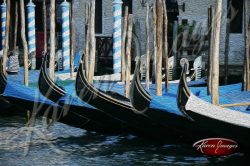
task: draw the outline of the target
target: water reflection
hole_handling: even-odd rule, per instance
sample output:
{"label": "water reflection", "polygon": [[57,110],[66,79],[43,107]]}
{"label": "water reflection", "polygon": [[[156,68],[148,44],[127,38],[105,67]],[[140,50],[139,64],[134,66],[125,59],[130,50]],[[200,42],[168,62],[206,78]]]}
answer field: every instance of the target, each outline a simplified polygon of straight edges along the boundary
{"label": "water reflection", "polygon": [[163,144],[149,140],[144,139],[131,135],[105,135],[93,132],[89,132],[81,129],[74,128],[58,123],[48,128],[40,118],[36,122],[35,129],[39,131],[40,135],[35,132],[32,135],[30,139],[29,149],[27,155],[23,155],[27,146],[27,142],[25,123],[25,119],[20,117],[10,118],[0,118],[0,157],[1,165],[9,166],[18,165],[85,165],[99,165],[103,166],[130,165],[237,165],[247,165],[247,157],[241,153],[225,157],[208,157],[197,154],[191,147],[191,145],[183,144]]}

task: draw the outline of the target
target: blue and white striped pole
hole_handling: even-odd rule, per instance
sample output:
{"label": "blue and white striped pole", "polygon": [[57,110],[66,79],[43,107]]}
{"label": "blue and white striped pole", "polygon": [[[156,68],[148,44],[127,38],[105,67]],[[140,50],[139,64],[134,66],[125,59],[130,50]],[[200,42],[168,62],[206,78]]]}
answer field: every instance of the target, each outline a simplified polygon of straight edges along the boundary
{"label": "blue and white striped pole", "polygon": [[5,35],[6,29],[6,21],[7,11],[6,13],[7,9],[6,1],[4,0],[4,1],[1,6],[1,19],[2,27],[1,25],[2,32],[2,36],[1,34],[2,38],[2,51],[4,48]]}
{"label": "blue and white striped pole", "polygon": [[114,73],[121,73],[121,57],[122,35],[122,3],[124,3],[120,0],[114,0],[113,3],[113,69]]}
{"label": "blue and white striped pole", "polygon": [[69,70],[70,68],[70,7],[69,3],[65,0],[61,5],[62,9],[62,50],[63,62],[63,66],[64,70]]}
{"label": "blue and white striped pole", "polygon": [[36,69],[36,38],[35,21],[35,7],[36,7],[34,3],[31,0],[27,5],[28,24],[28,43],[29,55],[31,55],[31,65],[32,63],[31,67],[33,71],[34,70]]}

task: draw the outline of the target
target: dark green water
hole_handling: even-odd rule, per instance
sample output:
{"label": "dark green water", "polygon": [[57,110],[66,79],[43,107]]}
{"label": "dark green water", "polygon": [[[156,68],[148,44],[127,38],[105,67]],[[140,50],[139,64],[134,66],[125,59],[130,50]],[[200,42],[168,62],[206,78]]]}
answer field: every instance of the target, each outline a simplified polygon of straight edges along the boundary
{"label": "dark green water", "polygon": [[58,123],[48,128],[45,122],[41,119],[37,120],[35,127],[31,128],[25,127],[25,118],[15,117],[4,118],[0,117],[0,165],[4,166],[35,165],[69,165],[76,166],[80,165],[115,166],[121,165],[125,166],[134,165],[208,165],[214,166],[215,165],[235,166],[244,165],[250,165],[250,159],[241,153],[234,154],[226,157],[209,157],[203,156],[197,153],[192,149],[192,145],[182,144],[173,145],[171,144],[162,144],[148,140],[143,139],[132,135],[119,135],[109,136],[74,128]]}

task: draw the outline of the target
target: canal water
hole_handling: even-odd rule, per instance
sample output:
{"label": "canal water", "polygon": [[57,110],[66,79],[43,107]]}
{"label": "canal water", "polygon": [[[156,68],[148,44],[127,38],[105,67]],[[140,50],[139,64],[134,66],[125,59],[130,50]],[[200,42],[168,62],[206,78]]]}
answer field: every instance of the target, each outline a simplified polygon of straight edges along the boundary
{"label": "canal water", "polygon": [[25,118],[19,117],[0,117],[0,166],[19,166],[38,165],[45,166],[54,165],[58,166],[63,165],[78,166],[116,166],[145,165],[149,166],[154,165],[210,165],[212,166],[217,165],[233,166],[248,165],[250,164],[250,159],[246,157],[243,153],[238,153],[225,157],[211,157],[200,155],[188,144],[169,144],[156,142],[148,140],[131,135],[105,135],[93,132],[89,132],[81,129],[74,128],[58,123],[48,127],[45,120],[41,119],[37,119],[34,127],[25,127]]}

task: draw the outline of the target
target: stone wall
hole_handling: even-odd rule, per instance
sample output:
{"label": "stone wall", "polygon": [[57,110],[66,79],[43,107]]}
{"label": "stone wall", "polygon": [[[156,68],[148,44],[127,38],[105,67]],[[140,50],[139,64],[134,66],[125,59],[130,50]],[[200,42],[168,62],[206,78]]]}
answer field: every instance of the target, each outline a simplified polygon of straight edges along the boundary
{"label": "stone wall", "polygon": [[[75,3],[74,10],[75,8],[75,30],[76,36],[75,34],[76,46],[76,51],[81,53],[84,49],[85,37],[84,39],[85,29],[85,3],[89,1],[87,0],[76,0]],[[133,3],[133,7],[134,23],[137,34],[140,40],[142,45],[141,46],[142,54],[146,53],[145,52],[145,47],[146,35],[145,37],[146,32],[145,31],[146,7],[142,7],[139,0],[134,0]],[[103,6],[102,15],[103,15],[102,20],[103,24],[102,25],[102,30],[103,30],[101,34],[95,34],[98,36],[112,36],[112,31],[113,23],[112,18],[113,20],[112,13],[112,4],[113,0],[102,0],[102,8]],[[152,2],[154,1],[152,0],[148,0]]]}
{"label": "stone wall", "polygon": [[[187,19],[190,24],[194,21],[198,23],[202,23],[204,27],[207,27],[208,9],[211,5],[215,7],[216,7],[216,0],[178,0],[178,4],[181,5],[185,2],[185,7],[186,9],[184,13],[182,10],[178,10],[180,11],[179,18],[179,22],[180,24],[182,19]],[[231,33],[230,36],[230,43],[229,48],[230,46],[229,55],[229,64],[236,65],[240,65],[243,63],[244,51],[244,31],[243,29],[242,33],[235,34]],[[223,6],[222,21],[221,25],[220,54],[220,63],[223,64],[224,62],[225,36],[226,38],[226,27],[227,7],[227,0],[223,0]],[[250,8],[250,1],[249,3],[249,10]]]}
{"label": "stone wall", "polygon": [[[181,5],[185,2],[185,13],[180,8],[179,13],[179,25],[183,19],[187,19],[189,24],[195,21],[202,24],[207,29],[208,8],[212,5],[216,8],[216,0],[178,0],[178,4]],[[84,50],[84,46],[85,40],[84,36],[85,32],[85,2],[88,2],[88,0],[76,0],[74,10],[75,8],[75,29],[76,51],[78,52]],[[145,55],[146,45],[146,34],[145,30],[146,12],[146,8],[141,5],[139,0],[133,0],[133,10],[134,20],[136,32],[141,42],[141,53]],[[230,45],[229,64],[236,65],[241,65],[243,61],[244,51],[244,34],[242,33],[240,34],[230,34]],[[102,26],[103,31],[102,34],[96,34],[102,36],[112,36],[112,25],[113,27],[112,18],[112,4],[113,0],[103,0],[102,7],[103,7],[102,14],[103,15],[102,20],[103,23]],[[225,46],[226,26],[227,4],[227,0],[223,0],[223,14],[221,27],[220,56],[220,63],[223,64],[224,62],[224,50]],[[151,33],[151,54],[153,49],[153,33]],[[153,0],[149,0],[149,4],[155,1]],[[250,10],[250,1],[249,3],[249,12]],[[151,28],[151,32],[153,32],[152,25]]]}

